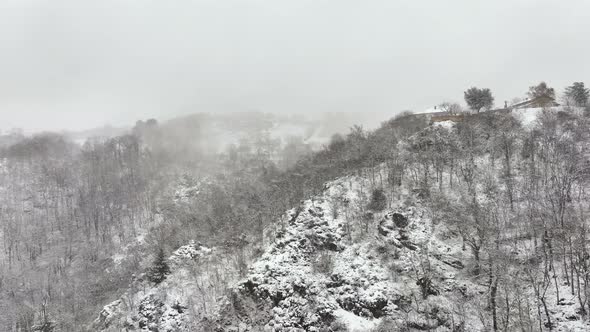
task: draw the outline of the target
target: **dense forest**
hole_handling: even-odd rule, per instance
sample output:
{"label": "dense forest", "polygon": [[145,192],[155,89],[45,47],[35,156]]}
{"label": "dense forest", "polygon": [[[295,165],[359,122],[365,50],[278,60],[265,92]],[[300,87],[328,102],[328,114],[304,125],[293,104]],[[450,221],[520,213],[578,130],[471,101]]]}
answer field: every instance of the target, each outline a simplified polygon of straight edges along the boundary
{"label": "dense forest", "polygon": [[590,332],[590,102],[588,41],[590,1],[473,0],[375,1],[304,0],[86,1],[74,0],[0,1],[0,332]]}
{"label": "dense forest", "polygon": [[[406,190],[421,198],[434,218],[445,224],[462,239],[463,250],[470,253],[469,275],[488,287],[488,314],[495,330],[536,330],[533,314],[524,316],[519,289],[532,287],[538,306],[538,324],[551,328],[553,322],[547,301],[561,301],[561,294],[574,294],[582,318],[590,310],[589,265],[587,230],[589,163],[589,113],[580,108],[543,109],[534,122],[526,125],[509,113],[485,112],[468,116],[456,124],[431,125],[427,116],[402,113],[371,132],[354,125],[346,135],[335,134],[321,149],[314,151],[300,136],[283,141],[271,138],[265,130],[254,129],[251,137],[217,151],[202,149],[203,132],[198,115],[191,121],[160,123],[154,120],[139,121],[128,135],[89,140],[81,147],[60,134],[40,134],[22,138],[2,149],[2,243],[0,291],[1,324],[3,330],[78,331],[86,329],[102,306],[118,297],[138,275],[154,270],[154,262],[193,240],[210,247],[221,248],[239,277],[247,275],[248,267],[265,249],[274,234],[266,234],[284,212],[298,205],[301,200],[321,193],[326,181],[353,174],[371,178],[372,200],[353,219],[349,231],[364,235],[349,241],[363,241],[375,222],[362,217],[366,211],[382,211]],[[557,300],[546,297],[549,288],[557,291]]]}
{"label": "dense forest", "polygon": [[[30,330],[51,322],[61,330],[80,331],[105,303],[128,285],[134,274],[144,268],[159,247],[167,252],[192,240],[227,248],[229,255],[235,254],[234,248],[261,246],[265,226],[277,219],[284,211],[307,195],[320,191],[324,181],[368,163],[373,165],[384,160],[389,152],[364,149],[386,136],[393,144],[403,133],[391,135],[395,127],[406,127],[396,121],[369,135],[358,126],[347,136],[334,136],[328,146],[316,153],[299,137],[290,137],[284,142],[270,137],[263,116],[248,115],[232,124],[249,129],[249,137],[218,152],[205,149],[204,135],[209,133],[210,115],[203,115],[161,124],[154,120],[139,121],[129,134],[108,138],[90,139],[81,147],[62,135],[49,133],[17,138],[2,150],[2,236],[3,242],[0,302],[2,328]],[[178,195],[174,186],[179,183],[198,188],[199,200],[190,204],[173,204]],[[130,257],[113,269],[113,260],[123,247],[138,240]],[[408,120],[417,129],[426,125],[426,121]]]}

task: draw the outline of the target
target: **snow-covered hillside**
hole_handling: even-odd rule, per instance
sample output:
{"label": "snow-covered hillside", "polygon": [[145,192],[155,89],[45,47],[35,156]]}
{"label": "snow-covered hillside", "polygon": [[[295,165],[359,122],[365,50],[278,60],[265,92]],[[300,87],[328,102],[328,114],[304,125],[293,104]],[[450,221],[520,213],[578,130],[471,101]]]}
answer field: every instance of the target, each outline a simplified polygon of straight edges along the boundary
{"label": "snow-covered hillside", "polygon": [[[463,268],[463,253],[457,238],[439,239],[447,232],[442,224],[435,225],[419,202],[410,195],[392,202],[392,207],[382,212],[363,212],[370,190],[369,179],[351,176],[328,183],[323,194],[306,201],[286,214],[282,222],[277,225],[276,240],[252,266],[246,278],[235,284],[230,295],[218,304],[220,309],[217,313],[202,303],[215,303],[217,294],[212,289],[208,279],[212,277],[209,271],[216,270],[211,264],[225,264],[209,249],[193,244],[181,247],[168,259],[173,273],[162,284],[155,286],[140,277],[120,299],[106,306],[92,326],[101,331],[117,331],[123,328],[133,328],[154,331],[191,331],[212,319],[220,331],[252,331],[264,327],[272,331],[320,331],[324,328],[339,326],[341,331],[369,331],[381,326],[407,326],[422,329],[444,328],[450,330],[461,322],[454,318],[454,308],[462,296],[483,291],[478,285],[456,278]],[[419,279],[433,281],[425,290],[432,295],[418,306],[414,304],[416,298],[423,298]],[[353,222],[359,218],[365,218],[367,229],[354,229]]]}
{"label": "snow-covered hillside", "polygon": [[133,282],[126,293],[117,300],[105,306],[93,323],[91,329],[98,331],[114,331],[131,330],[154,331],[194,331],[195,322],[214,310],[207,305],[215,302],[216,297],[221,295],[224,290],[209,287],[211,278],[222,278],[223,276],[213,274],[218,271],[211,268],[213,265],[220,266],[226,262],[215,261],[221,258],[211,249],[195,243],[191,243],[177,249],[167,260],[172,272],[162,283],[155,285],[148,280],[144,274],[140,275]]}
{"label": "snow-covered hillside", "polygon": [[[236,272],[219,276],[231,263],[216,251],[192,243],[179,249],[168,259],[172,272],[164,282],[156,286],[140,277],[123,297],[105,307],[92,327],[102,331],[116,331],[126,328],[147,331],[214,331],[218,332],[301,331],[383,332],[388,331],[492,331],[492,314],[498,330],[510,331],[517,326],[528,326],[531,330],[588,331],[590,327],[579,308],[576,296],[559,271],[568,269],[557,259],[544,275],[539,254],[541,245],[528,230],[518,229],[513,223],[525,217],[514,212],[524,200],[515,199],[515,208],[494,216],[485,227],[493,228],[504,222],[502,235],[484,244],[494,248],[483,248],[485,236],[492,237],[492,230],[483,228],[484,221],[469,221],[467,207],[455,203],[470,195],[466,203],[478,206],[478,218],[484,219],[499,211],[497,204],[505,201],[503,164],[484,154],[458,165],[464,173],[472,166],[478,178],[454,179],[444,168],[435,179],[429,178],[430,194],[415,186],[421,182],[424,160],[409,158],[408,179],[386,195],[384,207],[376,208],[371,204],[376,190],[384,187],[376,179],[387,179],[390,170],[385,164],[325,183],[323,192],[304,201],[267,229],[268,245],[242,278]],[[441,141],[454,136],[457,130],[452,122],[441,122],[400,143],[403,153],[431,152],[432,147],[445,147],[456,142]],[[479,180],[472,189],[462,182],[470,179]],[[443,206],[437,206],[437,195],[443,198]],[[547,315],[551,315],[551,324],[544,323]],[[493,287],[502,279],[500,289]],[[505,302],[492,305],[490,300]],[[528,122],[533,126],[536,117]]]}
{"label": "snow-covered hillside", "polygon": [[533,127],[540,114],[545,110],[556,112],[582,112],[583,108],[578,107],[560,106],[555,107],[541,108],[542,107],[534,108],[524,108],[514,109],[511,111],[512,115],[520,121],[524,127],[529,129]]}
{"label": "snow-covered hillside", "polygon": [[[469,326],[475,330],[482,329],[477,320],[477,309],[483,305],[473,296],[486,290],[482,287],[463,277],[463,253],[459,239],[450,235],[443,223],[434,224],[419,201],[410,195],[394,201],[391,208],[379,213],[362,212],[370,185],[367,179],[356,177],[346,177],[328,184],[324,194],[303,203],[300,207],[289,212],[287,221],[275,242],[253,266],[247,278],[239,283],[221,315],[222,331],[254,331],[261,326],[270,331],[336,331],[390,331],[404,329],[452,331],[464,324],[458,317],[470,317]],[[353,218],[366,218],[367,231],[349,229]]]}
{"label": "snow-covered hillside", "polygon": [[[381,212],[363,211],[371,184],[368,179],[352,176],[328,183],[324,193],[289,211],[277,226],[275,241],[251,267],[247,277],[234,284],[229,294],[217,287],[220,267],[230,265],[212,250],[193,243],[179,248],[168,259],[173,272],[162,284],[155,286],[141,276],[120,299],[106,306],[92,325],[97,331],[115,331],[136,329],[144,331],[333,331],[485,331],[488,327],[480,318],[487,306],[485,295],[489,287],[469,272],[469,252],[464,250],[458,233],[449,228],[443,220],[434,220],[419,198],[406,192],[399,199],[391,200],[391,207]],[[558,323],[558,331],[585,331],[590,325],[583,322],[575,311],[574,299],[566,296],[550,309]],[[365,219],[368,230],[356,229],[351,224],[359,218]],[[224,279],[237,281],[234,274]],[[549,289],[548,298],[556,296]]]}

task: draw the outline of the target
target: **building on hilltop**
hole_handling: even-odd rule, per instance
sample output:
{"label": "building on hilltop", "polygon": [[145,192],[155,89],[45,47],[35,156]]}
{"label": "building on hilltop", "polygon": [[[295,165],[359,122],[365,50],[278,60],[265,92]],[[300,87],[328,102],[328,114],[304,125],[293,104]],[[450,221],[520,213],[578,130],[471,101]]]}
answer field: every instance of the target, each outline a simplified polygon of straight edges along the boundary
{"label": "building on hilltop", "polygon": [[453,113],[441,111],[437,111],[433,112],[425,112],[415,113],[411,116],[426,117],[430,123],[433,123],[445,121],[451,121],[458,122],[463,121],[466,114],[464,113]]}
{"label": "building on hilltop", "polygon": [[541,96],[525,100],[512,105],[508,108],[513,109],[533,108],[552,107],[559,106],[555,99],[549,96]]}
{"label": "building on hilltop", "polygon": [[446,121],[461,122],[467,117],[485,116],[487,114],[506,114],[511,112],[516,109],[540,108],[547,107],[553,107],[560,106],[552,96],[540,96],[534,98],[528,99],[508,106],[508,102],[504,102],[504,107],[489,110],[479,113],[475,113],[467,111],[461,112],[448,112],[439,107],[435,106],[420,112],[414,113],[413,116],[424,116],[432,123],[442,122]]}
{"label": "building on hilltop", "polygon": [[465,117],[465,113],[455,113],[443,112],[439,112],[437,113],[431,113],[430,115],[430,119],[432,123],[447,121],[459,122],[463,121],[464,117]]}

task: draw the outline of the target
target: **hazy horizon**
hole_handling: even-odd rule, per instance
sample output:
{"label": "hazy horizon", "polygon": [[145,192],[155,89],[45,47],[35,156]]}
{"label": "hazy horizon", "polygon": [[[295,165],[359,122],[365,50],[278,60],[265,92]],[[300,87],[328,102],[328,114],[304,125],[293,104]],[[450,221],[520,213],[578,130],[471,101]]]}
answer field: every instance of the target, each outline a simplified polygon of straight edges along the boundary
{"label": "hazy horizon", "polygon": [[590,4],[581,0],[570,1],[567,6],[555,1],[506,0],[490,2],[460,1],[382,1],[366,2],[334,1],[201,1],[177,3],[149,1],[8,1],[0,3],[0,109],[2,130],[18,127],[28,130],[79,130],[111,125],[115,127],[132,124],[135,120],[149,118],[168,119],[179,115],[202,112],[230,112],[255,110],[269,113],[364,112],[393,115],[404,110],[420,111],[447,100],[463,103],[463,91],[472,86],[491,88],[499,107],[506,100],[523,96],[529,86],[545,80],[560,93],[565,86],[589,76],[587,41],[581,32],[590,30],[587,14]]}

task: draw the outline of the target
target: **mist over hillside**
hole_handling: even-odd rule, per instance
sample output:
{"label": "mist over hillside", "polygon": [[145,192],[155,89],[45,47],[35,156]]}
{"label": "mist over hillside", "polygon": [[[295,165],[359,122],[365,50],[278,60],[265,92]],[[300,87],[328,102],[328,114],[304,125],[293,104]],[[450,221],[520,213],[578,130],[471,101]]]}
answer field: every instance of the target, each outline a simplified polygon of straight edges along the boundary
{"label": "mist over hillside", "polygon": [[[152,331],[252,331],[269,328],[276,331],[348,331],[443,330],[484,331],[495,325],[498,330],[566,328],[575,331],[585,330],[585,280],[583,276],[585,216],[588,155],[588,112],[583,106],[530,108],[451,113],[400,114],[371,131],[357,125],[314,146],[323,123],[300,116],[279,117],[259,112],[226,115],[196,114],[159,123],[156,119],[140,120],[124,133],[91,138],[81,145],[65,134],[45,133],[27,136],[14,132],[2,149],[2,269],[1,323],[7,330],[98,331],[145,329]],[[467,302],[470,309],[452,304]],[[550,251],[564,253],[554,257]]]}
{"label": "mist over hillside", "polygon": [[[294,114],[268,113],[251,111],[245,112],[211,113],[197,113],[170,118],[160,119],[152,118],[168,131],[177,133],[179,141],[186,141],[199,142],[199,149],[215,153],[225,150],[231,145],[238,145],[241,141],[254,139],[258,136],[265,135],[272,139],[277,140],[283,145],[290,141],[299,140],[308,145],[315,151],[328,143],[333,134],[346,134],[355,124],[367,129],[375,129],[387,115],[355,112],[346,113],[342,112],[328,113],[298,113]],[[111,138],[131,133],[139,122],[151,119],[145,119],[124,127],[114,127],[107,125],[103,127],[81,131],[61,131],[62,134],[82,146],[88,139],[105,138]],[[4,137],[7,141],[17,139],[20,135],[7,133]]]}
{"label": "mist over hillside", "polygon": [[307,0],[81,1],[77,0],[17,1],[0,1],[0,332],[577,332],[590,331],[590,106],[588,41],[590,2],[537,0],[369,1]]}

